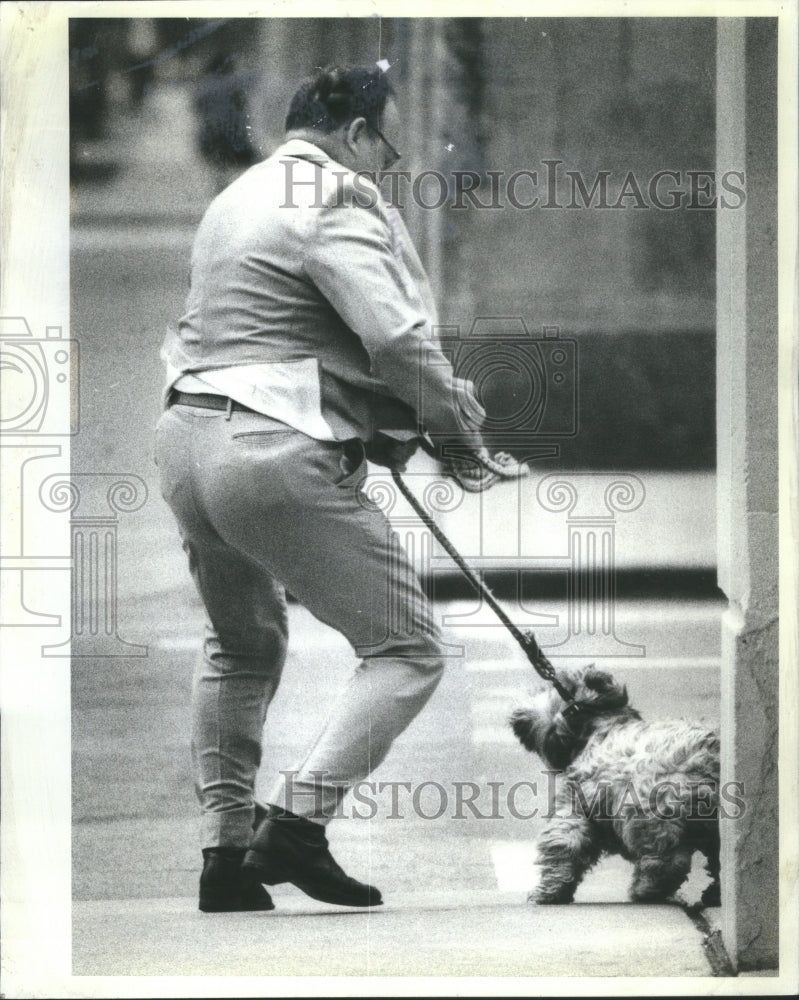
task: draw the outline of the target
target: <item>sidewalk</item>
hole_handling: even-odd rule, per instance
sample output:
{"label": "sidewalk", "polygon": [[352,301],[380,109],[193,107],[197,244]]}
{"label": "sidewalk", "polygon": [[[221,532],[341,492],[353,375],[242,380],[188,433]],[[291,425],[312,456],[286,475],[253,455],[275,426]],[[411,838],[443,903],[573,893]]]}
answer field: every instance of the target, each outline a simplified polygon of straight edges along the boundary
{"label": "sidewalk", "polygon": [[588,904],[544,908],[526,905],[523,894],[457,890],[441,893],[411,892],[372,911],[348,911],[309,900],[291,887],[277,887],[272,894],[278,909],[269,913],[206,915],[194,910],[194,900],[176,899],[82,902],[74,904],[74,936],[82,945],[73,967],[73,975],[186,976],[484,976],[557,977],[626,976],[639,977],[707,977],[713,974],[701,931],[679,906]]}

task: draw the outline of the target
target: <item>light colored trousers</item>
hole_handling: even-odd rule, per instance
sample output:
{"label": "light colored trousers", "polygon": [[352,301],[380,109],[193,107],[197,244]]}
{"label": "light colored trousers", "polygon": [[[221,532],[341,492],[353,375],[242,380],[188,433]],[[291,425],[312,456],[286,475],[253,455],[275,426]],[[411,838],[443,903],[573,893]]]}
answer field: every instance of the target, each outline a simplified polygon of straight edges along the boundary
{"label": "light colored trousers", "polygon": [[[161,416],[156,433],[156,454],[162,493],[176,516],[192,575],[207,611],[203,656],[194,679],[192,748],[198,794],[203,812],[203,846],[247,847],[252,836],[254,783],[261,760],[262,735],[267,709],[278,685],[286,654],[287,626],[284,586],[318,618],[344,634],[362,659],[290,785],[280,778],[270,802],[323,824],[331,817],[344,793],[383,761],[392,743],[426,703],[440,679],[444,664],[439,633],[414,571],[383,514],[367,501],[358,488],[366,471],[362,442],[318,442],[264,415],[174,405]],[[307,663],[309,693],[314,690],[312,662]],[[274,770],[293,770],[281,761]]]}

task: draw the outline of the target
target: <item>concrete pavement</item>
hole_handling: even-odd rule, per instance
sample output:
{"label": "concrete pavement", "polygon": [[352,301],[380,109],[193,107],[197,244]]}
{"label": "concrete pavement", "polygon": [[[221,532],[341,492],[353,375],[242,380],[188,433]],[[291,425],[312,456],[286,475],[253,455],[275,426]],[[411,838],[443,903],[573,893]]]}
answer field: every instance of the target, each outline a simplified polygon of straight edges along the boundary
{"label": "concrete pavement", "polygon": [[711,972],[699,932],[680,907],[591,904],[547,908],[527,906],[518,893],[453,889],[445,893],[411,892],[370,912],[345,911],[313,902],[287,888],[273,892],[279,910],[268,913],[205,915],[191,909],[189,901],[181,899],[138,900],[123,907],[113,900],[76,904],[73,934],[84,943],[73,968],[74,975],[243,976],[351,976],[586,977],[590,976],[707,977]]}

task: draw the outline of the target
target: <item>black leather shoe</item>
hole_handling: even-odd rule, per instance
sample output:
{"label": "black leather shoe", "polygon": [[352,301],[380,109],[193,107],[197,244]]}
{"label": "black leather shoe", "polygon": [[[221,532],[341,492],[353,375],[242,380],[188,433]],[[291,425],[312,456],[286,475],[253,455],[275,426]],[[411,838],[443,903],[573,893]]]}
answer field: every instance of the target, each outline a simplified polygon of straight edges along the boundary
{"label": "black leather shoe", "polygon": [[314,899],[341,905],[370,907],[380,905],[383,900],[378,889],[347,876],[331,855],[323,826],[271,806],[269,814],[258,826],[250,848],[245,855],[242,867],[254,873],[261,882],[271,885],[290,882]]}
{"label": "black leather shoe", "polygon": [[269,894],[258,879],[257,873],[242,867],[242,861],[245,853],[243,849],[212,848],[203,850],[204,865],[200,880],[199,909],[205,912],[265,911],[274,909],[274,904]]}

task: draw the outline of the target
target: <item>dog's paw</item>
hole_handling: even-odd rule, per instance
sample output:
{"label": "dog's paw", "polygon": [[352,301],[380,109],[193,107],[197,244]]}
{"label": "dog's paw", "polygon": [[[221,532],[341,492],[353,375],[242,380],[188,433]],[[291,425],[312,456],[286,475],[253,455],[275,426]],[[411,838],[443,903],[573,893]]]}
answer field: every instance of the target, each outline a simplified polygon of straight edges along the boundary
{"label": "dog's paw", "polygon": [[531,905],[562,905],[572,903],[574,896],[574,888],[567,886],[554,889],[544,889],[539,887],[530,891],[527,898],[527,903]]}

